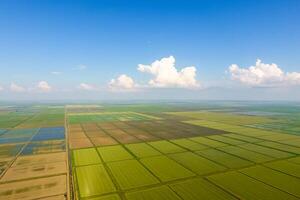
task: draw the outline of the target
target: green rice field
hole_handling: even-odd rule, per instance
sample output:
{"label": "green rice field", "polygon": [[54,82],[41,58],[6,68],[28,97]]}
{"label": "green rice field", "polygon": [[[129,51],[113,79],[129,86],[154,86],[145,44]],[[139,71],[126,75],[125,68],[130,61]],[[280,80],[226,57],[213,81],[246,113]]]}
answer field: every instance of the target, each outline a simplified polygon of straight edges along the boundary
{"label": "green rice field", "polygon": [[135,103],[130,104],[112,103],[72,105],[65,104],[43,105],[13,105],[0,107],[0,199],[83,200],[219,200],[231,199],[260,200],[277,200],[300,199],[300,122],[299,117],[300,105],[291,104],[274,106],[273,104],[237,103],[233,102],[229,104],[203,102],[199,103],[168,103]]}

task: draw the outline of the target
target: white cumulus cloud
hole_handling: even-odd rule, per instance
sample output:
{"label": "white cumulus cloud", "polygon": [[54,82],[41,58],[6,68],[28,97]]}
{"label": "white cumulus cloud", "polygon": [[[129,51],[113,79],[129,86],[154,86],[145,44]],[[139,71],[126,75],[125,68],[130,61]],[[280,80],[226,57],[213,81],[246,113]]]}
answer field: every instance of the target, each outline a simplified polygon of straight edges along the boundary
{"label": "white cumulus cloud", "polygon": [[98,89],[94,86],[86,83],[81,83],[78,87],[78,89],[82,90],[93,91]]}
{"label": "white cumulus cloud", "polygon": [[10,88],[11,91],[14,92],[25,92],[26,89],[23,87],[14,83],[11,83]]}
{"label": "white cumulus cloud", "polygon": [[148,82],[150,86],[157,87],[170,87],[191,88],[195,88],[200,86],[196,79],[196,68],[193,66],[185,67],[180,70],[177,70],[175,66],[175,58],[172,56],[164,58],[163,59],[154,61],[151,65],[147,65],[139,64],[137,69],[141,72],[148,73],[152,75],[153,75],[153,79],[152,79]]}
{"label": "white cumulus cloud", "polygon": [[109,87],[113,90],[134,90],[137,86],[132,78],[126,75],[127,74],[123,74],[119,76],[115,79],[112,79],[109,84]]}
{"label": "white cumulus cloud", "polygon": [[0,91],[3,91],[4,89],[1,85],[0,87]]}
{"label": "white cumulus cloud", "polygon": [[44,92],[48,92],[52,90],[52,87],[45,81],[40,81],[37,85],[37,89],[40,91]]}
{"label": "white cumulus cloud", "polygon": [[237,64],[233,64],[229,67],[229,71],[231,75],[231,79],[250,86],[270,86],[287,85],[291,85],[300,84],[300,73],[296,72],[286,73],[277,65],[273,63],[272,64],[268,64],[262,63],[262,61],[258,59],[255,65],[247,68],[240,68]]}

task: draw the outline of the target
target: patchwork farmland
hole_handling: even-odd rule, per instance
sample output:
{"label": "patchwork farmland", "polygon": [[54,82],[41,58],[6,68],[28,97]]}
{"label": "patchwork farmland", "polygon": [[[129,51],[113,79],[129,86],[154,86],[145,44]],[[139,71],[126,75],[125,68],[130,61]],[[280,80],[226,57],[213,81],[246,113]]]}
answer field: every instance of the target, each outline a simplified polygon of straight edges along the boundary
{"label": "patchwork farmland", "polygon": [[300,107],[292,105],[279,109],[266,105],[262,107],[255,105],[214,106],[198,104],[116,104],[86,105],[44,105],[0,106],[0,199],[30,199],[57,200],[61,199],[106,200],[146,200],[185,199],[189,200],[208,199],[300,199],[300,135],[298,131],[300,123],[299,117]]}

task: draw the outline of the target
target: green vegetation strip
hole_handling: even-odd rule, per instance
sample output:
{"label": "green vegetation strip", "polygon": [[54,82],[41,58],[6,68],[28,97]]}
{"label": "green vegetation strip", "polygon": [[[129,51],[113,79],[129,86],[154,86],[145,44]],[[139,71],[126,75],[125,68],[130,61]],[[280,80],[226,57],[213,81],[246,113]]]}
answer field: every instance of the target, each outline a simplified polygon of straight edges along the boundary
{"label": "green vegetation strip", "polygon": [[215,149],[209,149],[207,150],[197,151],[196,153],[208,159],[212,160],[225,166],[229,168],[239,168],[248,166],[254,164],[251,162],[240,158],[223,152]]}
{"label": "green vegetation strip", "polygon": [[254,144],[246,143],[248,144],[239,145],[239,147],[252,151],[269,156],[275,158],[279,159],[282,158],[286,158],[294,156],[294,154],[289,153],[285,152],[270,148]]}
{"label": "green vegetation strip", "polygon": [[283,200],[295,200],[299,198],[297,198],[284,192],[277,189],[271,186],[267,185],[248,176],[240,173],[239,172],[231,171],[233,172],[228,172],[220,174],[209,176],[208,179],[231,193],[236,195],[237,196],[241,199],[259,199],[264,200],[262,199]]}
{"label": "green vegetation strip", "polygon": [[149,145],[145,143],[137,143],[135,144],[129,144],[125,145],[135,156],[140,158],[145,157],[147,157],[161,155],[161,153]]}
{"label": "green vegetation strip", "polygon": [[228,137],[239,140],[249,143],[253,143],[262,142],[263,140],[256,138],[242,135],[236,134],[223,134],[223,136]]}
{"label": "green vegetation strip", "polygon": [[100,195],[113,192],[116,191],[116,190],[112,182],[103,165],[90,165],[88,166],[78,167],[76,168],[76,172],[78,184],[80,195],[82,197],[87,197],[96,195]]}
{"label": "green vegetation strip", "polygon": [[295,196],[300,197],[300,189],[299,191],[300,186],[300,182],[298,178],[290,176],[274,170],[261,166],[256,166],[252,167],[240,170],[243,173],[258,180],[284,191]]}
{"label": "green vegetation strip", "polygon": [[225,146],[228,146],[228,144],[221,142],[209,139],[205,137],[202,137],[198,136],[200,137],[196,137],[188,138],[191,140],[203,145],[206,145],[213,148]]}
{"label": "green vegetation strip", "polygon": [[191,118],[200,119],[206,120],[219,122],[237,125],[254,124],[265,123],[274,122],[275,120],[266,117],[254,116],[244,115],[240,115],[228,113],[205,112],[201,111],[196,111],[191,112],[169,112],[168,114],[187,117]]}
{"label": "green vegetation strip", "polygon": [[264,164],[264,165],[275,170],[280,171],[287,174],[300,178],[300,165],[295,163],[289,162],[285,160],[280,160],[282,161],[278,161],[267,163]]}
{"label": "green vegetation strip", "polygon": [[73,159],[75,166],[85,165],[96,164],[101,163],[101,160],[95,148],[88,148],[86,149],[82,149],[74,150],[72,151]]}
{"label": "green vegetation strip", "polygon": [[203,179],[197,178],[199,179],[193,179],[185,181],[170,185],[171,188],[180,196],[185,200],[197,200],[202,199],[209,200],[213,200],[217,199],[218,200],[226,200],[237,199],[231,195],[223,190],[219,188],[207,181]]}
{"label": "green vegetation strip", "polygon": [[274,142],[264,141],[266,142],[257,143],[264,146],[273,148],[283,151],[285,151],[296,154],[300,154],[300,148],[298,147],[291,146],[287,145]]}
{"label": "green vegetation strip", "polygon": [[123,190],[150,185],[157,183],[159,183],[159,181],[136,160],[125,160],[127,161],[123,161],[108,163],[108,167],[109,167],[116,180],[120,186]]}
{"label": "green vegetation strip", "polygon": [[157,156],[155,157],[144,158],[140,160],[140,161],[162,181],[169,181],[194,176],[194,173],[185,168],[174,161],[170,159],[165,156]]}
{"label": "green vegetation strip", "polygon": [[87,199],[89,200],[121,200],[121,198],[116,194],[112,194],[114,195],[108,195],[97,197]]}
{"label": "green vegetation strip", "polygon": [[104,161],[105,162],[118,161],[122,160],[131,159],[134,157],[128,152],[120,145],[114,145],[116,146],[98,147],[97,149],[99,152],[101,156]]}
{"label": "green vegetation strip", "polygon": [[195,154],[191,152],[185,152],[181,153],[171,154],[168,156],[185,167],[198,174],[199,175],[203,175],[226,170],[226,168],[214,162],[202,157]]}
{"label": "green vegetation strip", "polygon": [[164,140],[160,140],[162,141],[149,142],[148,144],[149,144],[161,152],[165,154],[172,153],[174,153],[186,151],[186,150],[174,144]]}
{"label": "green vegetation strip", "polygon": [[179,139],[171,140],[171,142],[176,144],[187,149],[188,149],[192,151],[201,150],[209,148],[208,146],[203,145],[191,140],[187,139],[183,138],[185,139]]}
{"label": "green vegetation strip", "polygon": [[223,135],[213,135],[211,136],[207,136],[207,138],[219,141],[220,142],[226,143],[232,145],[236,145],[242,144],[246,143],[244,142],[243,141],[230,138],[222,136]]}
{"label": "green vegetation strip", "polygon": [[218,149],[230,154],[232,154],[247,160],[249,160],[255,163],[261,163],[273,160],[274,158],[261,154],[255,152],[240,148],[236,146],[225,146],[227,147],[222,147],[218,148]]}
{"label": "green vegetation strip", "polygon": [[263,130],[254,128],[246,127],[235,125],[226,124],[217,122],[201,120],[191,120],[189,121],[185,121],[185,123],[201,126],[202,126],[215,129],[220,130],[244,135],[249,136],[257,137],[265,135],[271,135],[275,132]]}
{"label": "green vegetation strip", "polygon": [[166,186],[160,186],[162,187],[150,188],[152,189],[141,190],[136,192],[132,192],[128,193],[125,195],[128,200],[178,200],[182,199],[178,197],[171,189]]}

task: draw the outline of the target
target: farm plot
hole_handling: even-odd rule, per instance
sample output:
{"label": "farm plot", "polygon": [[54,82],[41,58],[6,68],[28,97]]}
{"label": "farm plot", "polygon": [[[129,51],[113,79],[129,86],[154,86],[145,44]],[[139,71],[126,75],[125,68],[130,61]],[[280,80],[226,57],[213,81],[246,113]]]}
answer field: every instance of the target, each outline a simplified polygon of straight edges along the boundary
{"label": "farm plot", "polygon": [[117,113],[111,112],[103,112],[99,113],[90,113],[74,114],[70,114],[68,115],[69,123],[72,124],[83,123],[90,122],[115,121],[119,121],[146,120],[150,120],[159,119],[159,118],[148,115],[132,112],[115,112]]}
{"label": "farm plot", "polygon": [[239,145],[239,147],[255,152],[271,157],[279,159],[282,158],[286,158],[294,156],[295,155],[287,152],[286,152],[278,150],[271,148],[266,147],[255,144],[248,143],[246,144]]}
{"label": "farm plot", "polygon": [[86,149],[82,149],[74,150],[72,152],[74,165],[76,166],[87,165],[96,164],[100,164],[101,162],[101,160],[95,148],[90,148]]}
{"label": "farm plot", "polygon": [[149,144],[156,149],[162,153],[167,154],[172,153],[176,153],[186,151],[186,150],[170,142],[161,140],[161,141],[150,142],[147,144]]}
{"label": "farm plot", "polygon": [[198,179],[192,179],[174,184],[170,185],[170,186],[182,199],[189,200],[199,200],[197,199],[214,200],[216,199],[221,200],[230,200],[237,199],[229,193],[225,191],[205,180],[200,178],[196,178]]}
{"label": "farm plot", "polygon": [[51,128],[43,128],[39,129],[38,133],[33,137],[32,141],[37,141],[54,140],[60,140],[65,138],[65,131],[64,127],[55,127]]}
{"label": "farm plot", "polygon": [[103,136],[102,136],[90,138],[91,142],[96,146],[104,146],[115,145],[119,143],[114,139],[111,137],[107,135]]}
{"label": "farm plot", "polygon": [[86,166],[76,167],[76,174],[78,187],[79,189],[80,197],[86,197],[98,195],[101,195],[114,192],[116,191],[116,189],[111,180],[104,167],[100,164],[101,165],[92,165]]}
{"label": "farm plot", "polygon": [[246,135],[232,134],[225,134],[222,136],[226,137],[233,138],[233,139],[240,140],[247,143],[256,143],[264,141],[262,140],[254,137],[244,136]]}
{"label": "farm plot", "polygon": [[20,200],[18,199],[28,200],[33,198],[42,198],[54,196],[59,195],[64,195],[66,192],[66,175],[59,175],[61,176],[56,176],[36,179],[21,181],[8,183],[0,184],[0,199],[13,200]]}
{"label": "farm plot", "polygon": [[200,156],[197,155],[191,152],[182,152],[184,153],[180,153],[172,154],[168,155],[168,156],[183,166],[190,170],[199,175],[204,175],[222,171],[225,171],[227,168]]}
{"label": "farm plot", "polygon": [[300,148],[298,147],[296,147],[288,145],[278,143],[274,142],[267,141],[259,143],[258,144],[260,145],[276,149],[283,151],[288,152],[295,154],[300,154]]}
{"label": "farm plot", "polygon": [[262,123],[267,123],[275,121],[275,120],[270,118],[258,116],[253,116],[237,114],[228,113],[214,112],[210,112],[197,111],[193,112],[169,112],[168,114],[183,116],[196,119],[201,119],[210,121],[214,121],[224,123],[236,125],[256,124]]}
{"label": "farm plot", "polygon": [[108,166],[110,169],[117,182],[120,186],[122,190],[125,190],[140,187],[151,185],[158,183],[160,182],[136,160],[127,160],[125,161],[120,161],[116,162],[108,163]]}
{"label": "farm plot", "polygon": [[234,172],[228,172],[220,174],[214,175],[208,177],[209,180],[235,195],[240,199],[269,199],[280,200],[285,199],[294,200],[299,199],[291,195],[273,187],[238,172],[232,171]]}
{"label": "farm plot", "polygon": [[263,182],[274,187],[286,192],[295,196],[300,197],[300,189],[299,191],[300,186],[300,182],[298,178],[294,177],[288,175],[268,168],[261,166],[253,166],[255,167],[246,168],[239,171],[255,179]]}
{"label": "farm plot", "polygon": [[188,138],[191,140],[203,145],[205,145],[209,147],[215,148],[217,147],[228,146],[228,144],[214,140],[204,137],[195,137],[191,138]]}
{"label": "farm plot", "polygon": [[244,142],[243,141],[230,138],[222,136],[223,135],[215,135],[211,136],[207,136],[207,138],[214,140],[216,140],[220,142],[226,143],[230,145],[237,145],[246,143]]}
{"label": "farm plot", "polygon": [[140,161],[157,177],[163,182],[190,177],[194,176],[195,174],[180,165],[174,161],[170,159],[165,156],[157,156],[153,157],[143,158]]}
{"label": "farm plot", "polygon": [[27,179],[35,178],[40,177],[58,175],[67,173],[66,172],[66,164],[65,160],[60,162],[50,163],[37,163],[29,165],[24,166],[20,166],[10,167],[1,179],[1,182],[13,181]]}
{"label": "farm plot", "polygon": [[162,186],[160,187],[152,188],[144,190],[140,190],[140,191],[126,193],[126,195],[125,195],[128,200],[142,200],[140,199],[147,200],[161,199],[166,200],[180,200],[181,198],[174,193],[171,189],[166,186]]}
{"label": "farm plot", "polygon": [[138,143],[134,144],[129,144],[125,145],[135,156],[140,158],[161,155],[161,153],[146,143]]}
{"label": "farm plot", "polygon": [[237,156],[246,160],[253,161],[251,162],[257,163],[261,163],[273,160],[273,158],[268,156],[251,151],[237,147],[238,146],[228,146],[224,147],[219,147],[218,149],[224,152]]}
{"label": "farm plot", "polygon": [[22,150],[21,155],[26,155],[39,154],[48,153],[61,152],[65,151],[66,147],[64,146],[66,145],[64,140],[45,140],[41,142],[31,142],[25,146],[26,147]]}
{"label": "farm plot", "polygon": [[229,132],[243,135],[248,136],[254,137],[258,137],[266,135],[273,135],[274,133],[275,132],[252,128],[243,126],[233,125],[222,123],[212,121],[200,120],[193,120],[189,121],[185,121],[185,123],[201,126],[207,127],[209,128],[221,130]]}
{"label": "farm plot", "polygon": [[214,161],[229,168],[240,168],[248,166],[254,164],[251,162],[246,160],[223,152],[215,149],[206,149],[208,150],[196,151],[196,153],[206,158]]}
{"label": "farm plot", "polygon": [[201,150],[209,148],[209,147],[198,143],[188,139],[184,138],[185,139],[180,139],[170,140],[171,142],[176,144],[182,147],[192,151]]}
{"label": "farm plot", "polygon": [[283,172],[283,173],[300,178],[300,165],[295,163],[289,162],[286,160],[282,160],[273,162],[267,163],[265,163],[264,166],[266,166],[272,169]]}
{"label": "farm plot", "polygon": [[133,156],[120,145],[114,145],[116,146],[98,147],[97,149],[101,156],[104,161],[105,162],[120,161],[122,160],[133,159]]}

